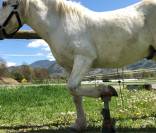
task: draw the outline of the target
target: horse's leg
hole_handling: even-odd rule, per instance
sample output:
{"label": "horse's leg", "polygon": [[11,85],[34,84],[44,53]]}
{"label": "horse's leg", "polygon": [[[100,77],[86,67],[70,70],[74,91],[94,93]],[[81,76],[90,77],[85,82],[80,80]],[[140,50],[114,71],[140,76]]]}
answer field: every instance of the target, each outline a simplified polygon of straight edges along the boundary
{"label": "horse's leg", "polygon": [[88,71],[92,63],[92,60],[83,56],[80,55],[76,56],[76,57],[74,61],[73,69],[70,76],[68,83],[69,88],[71,93],[73,96],[73,100],[75,104],[77,113],[77,118],[75,124],[72,125],[72,128],[79,130],[85,129],[86,127],[86,119],[82,104],[82,96],[80,96],[76,95],[75,91],[79,88],[80,83],[83,77]]}
{"label": "horse's leg", "polygon": [[[83,107],[82,102],[82,96],[72,95],[73,97],[73,101],[75,105],[76,108],[77,118],[75,123],[71,125],[71,128],[78,129],[83,129],[81,128],[85,129],[86,127],[86,118]],[[65,68],[67,77],[69,78],[71,71],[71,69],[67,68]]]}
{"label": "horse's leg", "polygon": [[78,130],[84,129],[85,126],[86,128],[86,122],[84,118],[86,118],[85,117],[82,106],[81,96],[98,97],[102,96],[101,95],[101,94],[109,92],[109,88],[108,86],[96,87],[88,87],[90,88],[83,87],[85,88],[80,87],[80,85],[81,81],[86,74],[89,70],[91,67],[94,60],[94,59],[87,57],[79,55],[77,55],[74,60],[74,63],[72,71],[70,77],[68,81],[68,86],[72,95],[73,95],[75,99],[74,99],[77,111],[78,118],[77,119],[73,127]]}
{"label": "horse's leg", "polygon": [[72,125],[71,124],[71,128],[78,129],[79,130],[87,128],[86,127],[86,118],[83,107],[82,102],[82,97],[81,96],[73,95],[73,101],[75,105],[76,108],[77,116],[75,123]]}
{"label": "horse's leg", "polygon": [[94,87],[80,87],[80,85],[81,81],[86,74],[88,72],[92,65],[93,61],[93,59],[91,58],[79,55],[77,56],[75,57],[77,58],[75,58],[72,72],[68,81],[68,86],[70,90],[71,94],[79,96],[85,96],[97,98],[101,96],[103,94],[109,93],[113,90],[108,86],[103,86],[105,85]]}

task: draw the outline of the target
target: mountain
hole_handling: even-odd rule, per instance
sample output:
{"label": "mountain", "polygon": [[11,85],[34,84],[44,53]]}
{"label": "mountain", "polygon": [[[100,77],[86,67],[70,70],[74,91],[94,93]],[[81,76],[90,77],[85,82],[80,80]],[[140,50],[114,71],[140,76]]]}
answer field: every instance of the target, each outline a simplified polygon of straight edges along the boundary
{"label": "mountain", "polygon": [[30,67],[35,68],[43,68],[47,69],[50,74],[54,76],[63,76],[65,73],[64,69],[59,65],[55,62],[57,61],[42,60],[38,61],[37,61],[31,64],[30,63]]}
{"label": "mountain", "polygon": [[[57,61],[41,60],[39,61],[37,61],[29,65],[34,68],[44,68],[48,69],[48,70],[51,75],[57,76],[61,76],[65,74],[65,72],[63,68],[59,65],[55,62]],[[139,61],[136,63],[129,65],[126,67],[125,68],[129,70],[145,69],[149,69],[156,68],[156,63],[153,61],[145,59],[144,59],[140,61]],[[92,70],[87,74],[91,75],[102,74],[106,74],[114,72],[116,72],[116,69],[95,69],[93,70]]]}
{"label": "mountain", "polygon": [[127,65],[127,69],[131,70],[144,69],[152,69],[156,68],[156,62],[155,62],[151,60],[150,60],[145,59],[141,60],[136,63],[132,64],[128,66]]}
{"label": "mountain", "polygon": [[49,68],[48,69],[49,73],[55,76],[64,76],[65,75],[65,71],[64,68],[63,68],[55,62],[56,63],[51,64]]}
{"label": "mountain", "polygon": [[53,64],[55,64],[55,61],[44,60],[40,60],[35,62],[31,64],[30,63],[30,67],[35,68],[43,68],[47,69]]}
{"label": "mountain", "polygon": [[[59,65],[55,62],[57,61],[42,60],[38,60],[40,61],[37,61],[29,65],[30,67],[35,68],[44,68],[48,70],[50,74],[51,75],[55,77],[56,76],[65,76],[65,72],[63,68]],[[144,59],[142,60],[137,62],[137,63],[126,66],[128,67],[123,67],[129,70],[145,69],[151,69],[156,68],[156,63],[153,61]],[[114,73],[118,70],[115,69],[94,69],[92,70],[87,74],[90,75],[105,74]],[[18,67],[10,67],[9,69],[10,71],[20,67],[21,66],[16,66]]]}

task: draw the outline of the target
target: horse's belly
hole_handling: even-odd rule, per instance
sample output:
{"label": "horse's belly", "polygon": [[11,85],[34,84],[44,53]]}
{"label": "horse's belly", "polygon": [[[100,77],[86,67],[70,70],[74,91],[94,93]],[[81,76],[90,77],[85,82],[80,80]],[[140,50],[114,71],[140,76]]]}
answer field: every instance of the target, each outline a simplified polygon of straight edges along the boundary
{"label": "horse's belly", "polygon": [[121,59],[113,60],[110,59],[110,61],[106,60],[102,60],[96,61],[99,63],[94,64],[94,67],[97,68],[120,68],[130,64],[134,63],[140,59],[135,59],[135,61],[125,60]]}
{"label": "horse's belly", "polygon": [[111,57],[107,58],[104,58],[99,60],[99,59],[96,60],[94,64],[94,67],[97,68],[118,68],[123,67],[127,65],[132,64],[136,62],[141,59],[143,58],[136,58],[130,59],[116,58],[116,59],[112,57],[110,58]]}
{"label": "horse's belly", "polygon": [[103,68],[117,68],[122,67],[127,65],[132,64],[142,59],[146,56],[147,56],[148,52],[148,47],[150,46],[144,45],[139,45],[135,44],[134,47],[124,47],[120,46],[123,48],[119,49],[121,48],[112,48],[114,47],[107,49],[106,48],[102,51],[104,52],[99,53],[99,55],[97,59],[94,63],[94,67]]}

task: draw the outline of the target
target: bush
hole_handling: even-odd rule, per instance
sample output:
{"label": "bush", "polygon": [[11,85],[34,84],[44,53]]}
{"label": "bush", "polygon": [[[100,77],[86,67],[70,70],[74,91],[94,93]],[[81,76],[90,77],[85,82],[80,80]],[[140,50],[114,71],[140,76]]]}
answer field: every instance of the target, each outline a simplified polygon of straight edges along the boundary
{"label": "bush", "polygon": [[14,70],[16,71],[12,71],[11,74],[12,78],[13,78],[19,82],[21,82],[23,78],[23,76],[20,72],[19,70]]}

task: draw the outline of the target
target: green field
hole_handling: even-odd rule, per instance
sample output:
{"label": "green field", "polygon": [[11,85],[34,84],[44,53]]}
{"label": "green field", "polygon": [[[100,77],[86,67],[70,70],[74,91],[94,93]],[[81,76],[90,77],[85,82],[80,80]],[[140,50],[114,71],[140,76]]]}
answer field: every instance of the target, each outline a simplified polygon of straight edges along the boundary
{"label": "green field", "polygon": [[[55,132],[59,133],[64,132],[69,132],[67,128],[70,124],[74,122],[76,116],[75,113],[75,109],[73,104],[72,99],[67,90],[66,86],[52,86],[49,85],[45,86],[38,86],[28,87],[24,86],[14,87],[0,87],[0,132],[34,132],[36,131],[41,133],[46,132]],[[156,91],[138,90],[140,91],[129,91],[125,89],[121,92],[124,98],[123,106],[122,104],[120,95],[118,98],[113,98],[111,104],[111,112],[112,116],[116,119],[116,126],[118,131],[123,131],[129,129],[135,132],[143,131],[147,131],[156,132]],[[102,118],[100,114],[103,105],[100,99],[84,98],[84,106],[86,111],[87,117],[89,124],[88,128],[88,132],[99,132],[101,126]]]}

